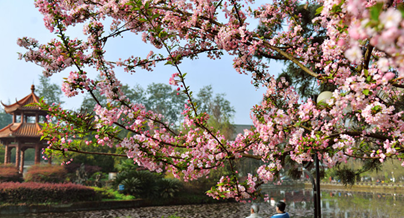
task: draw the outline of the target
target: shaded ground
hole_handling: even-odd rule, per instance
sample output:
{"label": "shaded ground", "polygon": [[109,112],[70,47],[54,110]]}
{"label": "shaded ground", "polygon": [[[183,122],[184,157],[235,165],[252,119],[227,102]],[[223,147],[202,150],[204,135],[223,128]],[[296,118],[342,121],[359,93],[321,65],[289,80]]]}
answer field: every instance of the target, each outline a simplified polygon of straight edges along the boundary
{"label": "shaded ground", "polygon": [[[57,218],[131,218],[158,218],[167,217],[174,214],[183,218],[222,218],[226,217],[233,218],[244,218],[249,215],[249,209],[251,204],[235,203],[221,203],[217,204],[191,205],[169,206],[164,206],[148,207],[129,209],[110,210],[100,211],[87,211],[63,213],[32,214],[30,214],[24,216],[20,215],[19,217]],[[264,217],[269,217],[275,213],[275,209],[267,203],[260,203],[260,215]]]}

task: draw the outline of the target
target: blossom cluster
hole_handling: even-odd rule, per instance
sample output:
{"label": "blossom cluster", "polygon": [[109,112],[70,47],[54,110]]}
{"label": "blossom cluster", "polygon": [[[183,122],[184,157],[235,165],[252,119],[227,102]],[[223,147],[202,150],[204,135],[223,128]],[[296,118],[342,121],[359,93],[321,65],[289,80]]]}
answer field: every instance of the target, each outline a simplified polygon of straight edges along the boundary
{"label": "blossom cluster", "polygon": [[[245,178],[239,178],[235,168],[207,193],[214,198],[232,198],[243,200],[256,197],[261,184],[274,181],[285,166],[285,158],[290,157],[297,165],[312,161],[315,153],[324,164],[331,167],[350,158],[373,159],[382,162],[388,158],[404,160],[404,121],[402,104],[404,83],[404,27],[403,10],[399,6],[402,1],[345,0],[310,1],[317,9],[309,34],[302,14],[297,10],[306,7],[296,0],[288,1],[275,0],[255,8],[254,1],[225,0],[201,1],[98,0],[93,2],[78,0],[39,0],[34,3],[44,17],[45,26],[52,32],[60,35],[61,40],[53,40],[43,45],[28,37],[19,39],[18,44],[28,50],[19,57],[43,67],[47,77],[73,66],[78,69],[70,73],[62,88],[66,95],[75,97],[80,91],[91,93],[95,90],[107,99],[107,104],[95,106],[94,114],[68,112],[41,102],[41,108],[47,110],[58,122],[44,127],[49,143],[48,150],[71,151],[79,148],[76,136],[84,139],[86,145],[117,146],[125,151],[125,155],[139,165],[158,172],[166,171],[186,181],[209,175],[210,171],[241,158],[251,158],[262,161],[260,167]],[[216,129],[208,125],[209,115],[200,112],[180,68],[183,59],[192,59],[204,54],[215,61],[225,54],[233,56],[233,66],[236,72],[251,75],[253,85],[266,87],[266,91],[260,104],[254,106],[251,112],[253,127],[245,130],[231,141]],[[116,75],[114,67],[132,73],[141,68],[151,71],[158,61],[175,67],[176,73],[172,74],[168,82],[189,99],[183,110],[184,119],[179,130],[164,121],[164,116],[131,101],[122,90],[122,84]],[[317,79],[318,83],[332,87],[332,97],[322,102],[302,98],[285,78],[276,78],[269,73],[269,62],[256,56],[291,62],[303,72]],[[116,60],[107,60],[105,46],[111,38],[121,36],[125,32],[141,35],[144,42],[155,46],[156,51],[149,52],[145,57],[123,57]],[[66,31],[77,23],[84,23],[83,33],[87,35],[87,40],[71,40]],[[84,67],[92,67],[99,72],[99,79],[91,80],[85,71]],[[248,23],[248,19],[256,19],[263,28],[257,28]],[[126,137],[119,137],[119,129],[131,132]],[[106,17],[111,20],[110,33],[106,33],[107,26]]]}

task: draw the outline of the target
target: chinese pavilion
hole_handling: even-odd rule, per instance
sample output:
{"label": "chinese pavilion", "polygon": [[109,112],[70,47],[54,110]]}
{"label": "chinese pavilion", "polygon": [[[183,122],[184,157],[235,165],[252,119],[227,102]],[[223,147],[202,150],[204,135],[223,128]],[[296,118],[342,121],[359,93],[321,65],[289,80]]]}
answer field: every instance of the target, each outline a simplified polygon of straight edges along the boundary
{"label": "chinese pavilion", "polygon": [[5,147],[5,155],[4,162],[5,164],[10,163],[11,150],[15,148],[16,150],[16,162],[15,164],[21,174],[23,172],[24,162],[24,154],[26,149],[31,148],[35,148],[35,164],[39,164],[41,159],[40,158],[42,148],[47,147],[46,142],[40,140],[41,136],[41,126],[39,123],[46,121],[45,117],[48,113],[42,110],[37,106],[25,106],[31,103],[38,103],[39,97],[34,93],[35,89],[35,85],[32,85],[30,94],[13,104],[6,105],[1,102],[4,107],[5,112],[12,115],[12,123],[0,130],[0,141]]}

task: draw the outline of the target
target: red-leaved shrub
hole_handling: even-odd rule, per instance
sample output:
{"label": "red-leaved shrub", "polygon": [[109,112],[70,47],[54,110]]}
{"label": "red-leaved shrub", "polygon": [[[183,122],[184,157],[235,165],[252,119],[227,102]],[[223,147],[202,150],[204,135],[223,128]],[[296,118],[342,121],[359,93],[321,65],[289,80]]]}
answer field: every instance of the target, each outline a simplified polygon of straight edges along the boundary
{"label": "red-leaved shrub", "polygon": [[21,183],[8,182],[6,183],[1,183],[0,188],[0,202],[5,203],[10,203],[14,204],[21,203],[29,203],[27,204],[36,203],[58,202],[65,203],[83,201],[89,201],[100,200],[100,196],[91,188],[80,185],[69,183],[62,184],[40,183],[31,182]]}
{"label": "red-leaved shrub", "polygon": [[44,164],[45,165],[41,165],[37,164],[39,165],[34,165],[29,168],[28,169],[23,179],[27,182],[33,182],[52,183],[61,183],[65,182],[67,173],[63,166],[48,165]]}
{"label": "red-leaved shrub", "polygon": [[23,182],[21,174],[18,173],[18,171],[17,166],[16,168],[14,164],[9,164],[5,165],[0,165],[0,183],[3,182]]}

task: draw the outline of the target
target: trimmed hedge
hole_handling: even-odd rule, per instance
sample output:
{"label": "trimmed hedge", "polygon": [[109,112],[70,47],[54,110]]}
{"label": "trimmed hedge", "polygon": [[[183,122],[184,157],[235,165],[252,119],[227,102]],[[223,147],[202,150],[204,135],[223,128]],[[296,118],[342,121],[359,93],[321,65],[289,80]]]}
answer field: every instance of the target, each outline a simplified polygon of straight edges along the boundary
{"label": "trimmed hedge", "polygon": [[24,203],[32,204],[30,203],[46,203],[55,202],[66,203],[84,201],[90,201],[101,200],[101,198],[92,188],[79,185],[71,183],[60,184],[42,183],[37,183],[33,182],[21,183],[8,182],[6,183],[0,183],[0,203],[9,203],[13,204]]}
{"label": "trimmed hedge", "polygon": [[27,170],[27,171],[23,179],[27,182],[32,182],[51,183],[61,183],[65,182],[67,173],[63,166],[51,165],[46,164],[42,165],[37,164],[32,166]]}
{"label": "trimmed hedge", "polygon": [[18,173],[18,171],[17,166],[16,168],[14,164],[1,165],[0,163],[0,183],[3,182],[22,182],[23,180],[21,174]]}

